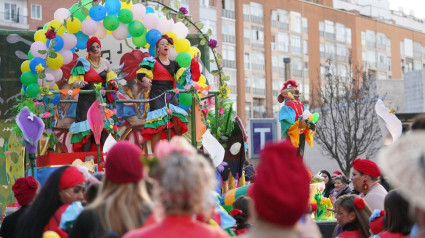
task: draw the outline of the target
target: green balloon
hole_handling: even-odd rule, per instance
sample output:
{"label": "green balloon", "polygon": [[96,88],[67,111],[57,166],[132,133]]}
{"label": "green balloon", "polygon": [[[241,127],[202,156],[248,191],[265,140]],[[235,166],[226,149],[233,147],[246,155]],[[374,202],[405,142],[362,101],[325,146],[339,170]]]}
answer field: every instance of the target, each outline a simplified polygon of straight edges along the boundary
{"label": "green balloon", "polygon": [[143,24],[139,21],[132,21],[128,26],[128,30],[131,36],[134,37],[139,37],[145,34],[146,33],[146,29]]}
{"label": "green balloon", "polygon": [[[73,13],[73,17],[79,18],[78,19],[82,22],[85,18],[86,20],[87,15],[84,14],[82,9],[84,8],[78,9],[81,8],[77,5],[79,4],[74,4],[71,9],[71,13]],[[91,8],[91,4],[89,4],[84,7],[85,8],[88,10]],[[83,6],[85,4],[87,4],[83,2],[85,1],[82,2]],[[86,11],[87,14],[90,11]]]}
{"label": "green balloon", "polygon": [[33,83],[28,86],[26,90],[26,94],[31,98],[35,98],[40,92],[40,88],[38,87],[40,87],[37,83]]}
{"label": "green balloon", "polygon": [[127,9],[123,9],[119,11],[118,16],[119,21],[125,24],[129,23],[131,22],[133,18],[133,14],[131,10]]}
{"label": "green balloon", "polygon": [[48,28],[49,23],[50,22],[46,23],[43,27],[44,30],[47,30]]}
{"label": "green balloon", "polygon": [[31,72],[32,71],[27,71],[22,74],[20,80],[21,78],[21,83],[26,86],[28,86],[34,83],[37,84],[37,75]]}
{"label": "green balloon", "polygon": [[313,114],[313,116],[312,123],[316,123],[319,119],[319,117],[320,117],[318,113],[317,112]]}
{"label": "green balloon", "polygon": [[186,68],[190,66],[192,58],[191,58],[190,54],[186,52],[181,52],[183,53],[179,53],[176,58],[176,62],[180,65],[180,67]]}
{"label": "green balloon", "polygon": [[132,42],[133,42],[135,46],[140,47],[144,47],[147,43],[146,38],[146,34],[141,35],[143,36],[136,37],[132,37]]}
{"label": "green balloon", "polygon": [[113,15],[109,15],[105,17],[103,21],[103,25],[107,30],[112,31],[116,30],[119,26],[119,21],[117,16]]}
{"label": "green balloon", "polygon": [[32,51],[28,51],[28,59],[30,60],[34,58],[34,57],[31,52]]}
{"label": "green balloon", "polygon": [[186,106],[191,106],[192,104],[192,94],[190,93],[180,93],[179,96],[179,103],[180,101],[181,105]]}

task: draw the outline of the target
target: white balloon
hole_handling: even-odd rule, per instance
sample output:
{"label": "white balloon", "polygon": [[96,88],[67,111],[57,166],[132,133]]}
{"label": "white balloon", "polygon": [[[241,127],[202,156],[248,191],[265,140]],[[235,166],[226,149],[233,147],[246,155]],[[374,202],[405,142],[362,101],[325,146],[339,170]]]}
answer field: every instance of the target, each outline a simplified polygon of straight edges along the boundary
{"label": "white balloon", "polygon": [[100,39],[102,39],[107,35],[107,31],[104,27],[102,22],[98,22],[97,32],[93,35]]}
{"label": "white balloon", "polygon": [[144,26],[149,29],[156,29],[156,28],[158,25],[159,21],[158,16],[154,13],[149,13],[144,16],[143,21]]}
{"label": "white balloon", "polygon": [[309,109],[305,110],[302,114],[303,119],[306,120],[309,116],[311,114],[309,110],[307,110]]}
{"label": "white balloon", "polygon": [[[47,47],[45,43],[38,41],[37,41],[33,43],[32,44],[30,48],[31,54],[35,57],[45,58],[47,54]],[[40,49],[41,50],[46,52],[43,54],[39,53]]]}
{"label": "white balloon", "polygon": [[[49,85],[50,88],[53,87],[54,83],[55,85],[55,79],[53,75],[49,73],[46,73],[45,75],[44,84],[47,85],[45,84]],[[43,83],[39,84],[42,85],[42,84]]]}
{"label": "white balloon", "polygon": [[65,8],[61,8],[57,9],[54,13],[54,19],[57,20],[61,21],[62,22],[67,19],[71,15],[69,10]]}
{"label": "white balloon", "polygon": [[186,37],[189,32],[188,28],[183,24],[185,23],[179,22],[178,22],[174,24],[173,31],[175,32],[179,39],[183,39],[186,38]]}
{"label": "white balloon", "polygon": [[67,49],[71,49],[75,47],[77,43],[77,39],[75,35],[70,33],[64,33],[62,36],[62,38],[64,42],[64,46],[63,48]]}
{"label": "white balloon", "polygon": [[171,48],[168,56],[169,59],[174,61],[176,59],[177,55],[177,51],[173,48]]}
{"label": "white balloon", "polygon": [[144,5],[139,3],[137,3],[132,6],[131,10],[133,14],[133,20],[139,20],[143,18],[146,14],[146,9]]}
{"label": "white balloon", "polygon": [[128,35],[128,29],[126,24],[120,23],[119,27],[115,30],[112,33],[113,37],[118,40],[122,40],[126,39],[126,38]]}
{"label": "white balloon", "polygon": [[60,53],[62,55],[63,59],[63,65],[65,65],[71,63],[71,62],[73,58],[73,52],[72,54],[71,50],[67,49],[63,49],[57,53]]}
{"label": "white balloon", "polygon": [[168,20],[166,17],[161,17],[163,18],[159,18],[158,23],[157,29],[162,33],[165,33],[172,30],[174,25],[174,23],[173,19]]}
{"label": "white balloon", "polygon": [[86,35],[94,35],[97,31],[98,26],[96,21],[95,21],[91,19],[86,19],[82,22],[81,31]]}
{"label": "white balloon", "polygon": [[[55,70],[48,68],[46,69],[46,73],[53,75],[55,82],[56,82],[62,79],[63,75],[63,73],[61,69],[60,68]],[[62,55],[64,54],[62,53],[61,53]],[[65,65],[65,62],[64,63]]]}

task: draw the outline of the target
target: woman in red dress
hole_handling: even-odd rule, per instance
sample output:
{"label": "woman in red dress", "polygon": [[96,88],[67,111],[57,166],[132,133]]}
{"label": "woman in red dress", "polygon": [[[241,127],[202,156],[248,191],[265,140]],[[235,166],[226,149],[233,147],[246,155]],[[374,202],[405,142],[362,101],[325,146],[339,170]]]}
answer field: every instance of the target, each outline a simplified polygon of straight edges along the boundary
{"label": "woman in red dress", "polygon": [[338,226],[341,227],[341,233],[336,237],[343,238],[367,238],[371,236],[369,228],[369,218],[372,212],[363,199],[356,195],[344,195],[338,199],[335,203],[335,209],[336,211],[335,216],[337,220]]}

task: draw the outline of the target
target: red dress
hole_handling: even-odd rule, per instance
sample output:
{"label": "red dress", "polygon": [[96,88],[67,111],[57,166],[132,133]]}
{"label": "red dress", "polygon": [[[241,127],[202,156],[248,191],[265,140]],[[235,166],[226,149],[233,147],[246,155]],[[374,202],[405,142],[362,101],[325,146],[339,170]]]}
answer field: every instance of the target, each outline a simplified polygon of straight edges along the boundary
{"label": "red dress", "polygon": [[199,222],[195,220],[190,216],[186,216],[168,215],[164,220],[159,223],[151,225],[146,226],[129,232],[124,235],[123,238],[139,238],[137,237],[158,238],[182,237],[189,238],[216,238],[229,237],[229,235],[224,231],[220,229],[212,227],[206,224]]}
{"label": "red dress", "polygon": [[341,233],[338,237],[339,238],[363,238],[363,237],[360,232],[359,230],[355,230],[353,231],[345,231]]}

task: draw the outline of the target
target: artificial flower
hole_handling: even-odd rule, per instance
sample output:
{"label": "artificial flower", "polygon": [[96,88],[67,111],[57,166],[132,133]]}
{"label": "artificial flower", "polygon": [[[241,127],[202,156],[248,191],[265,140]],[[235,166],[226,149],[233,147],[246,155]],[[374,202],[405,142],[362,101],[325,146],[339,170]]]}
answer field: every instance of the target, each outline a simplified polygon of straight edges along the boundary
{"label": "artificial flower", "polygon": [[43,72],[44,70],[44,68],[41,63],[39,64],[35,67],[36,72]]}
{"label": "artificial flower", "polygon": [[42,118],[47,118],[53,115],[49,112],[45,112],[42,116]]}
{"label": "artificial flower", "polygon": [[221,114],[224,114],[225,111],[224,108],[220,108],[219,113],[219,114],[223,115]]}
{"label": "artificial flower", "polygon": [[102,88],[102,83],[97,83],[99,84],[94,84],[96,90],[101,90]]}
{"label": "artificial flower", "polygon": [[38,106],[45,105],[41,102],[38,101],[34,102],[34,106]]}
{"label": "artificial flower", "polygon": [[40,92],[41,96],[50,95],[54,94],[49,90],[49,85],[47,85],[43,87],[40,87]]}
{"label": "artificial flower", "polygon": [[169,107],[167,110],[167,113],[171,115],[172,113],[172,111]]}
{"label": "artificial flower", "polygon": [[228,85],[227,87],[227,84],[223,84],[219,89],[219,97],[224,98],[228,98],[229,96],[227,95],[231,92]]}
{"label": "artificial flower", "polygon": [[180,7],[179,10],[179,12],[184,13],[182,14],[186,15],[188,14],[188,10],[184,7]]}
{"label": "artificial flower", "polygon": [[213,49],[217,47],[217,41],[214,39],[210,39],[208,45],[211,49]]}
{"label": "artificial flower", "polygon": [[54,30],[50,29],[49,28],[45,34],[46,38],[52,40],[50,39],[54,39],[56,36],[56,32]]}

